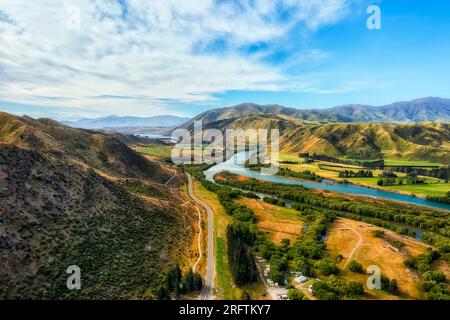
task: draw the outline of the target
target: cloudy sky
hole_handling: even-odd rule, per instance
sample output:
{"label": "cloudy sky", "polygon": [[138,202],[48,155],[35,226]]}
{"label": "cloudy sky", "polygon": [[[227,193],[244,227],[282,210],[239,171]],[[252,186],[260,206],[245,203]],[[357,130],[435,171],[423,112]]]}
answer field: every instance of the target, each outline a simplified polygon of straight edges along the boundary
{"label": "cloudy sky", "polygon": [[[450,1],[432,0],[389,0],[382,1],[348,0],[66,0],[0,0],[0,110],[16,113],[67,119],[115,114],[120,115],[153,115],[162,114],[193,115],[209,108],[227,106],[244,102],[276,103],[292,107],[328,107],[348,103],[381,104],[427,96],[450,97],[450,39]],[[382,30],[370,30],[366,27],[367,7],[375,3],[381,8]]]}

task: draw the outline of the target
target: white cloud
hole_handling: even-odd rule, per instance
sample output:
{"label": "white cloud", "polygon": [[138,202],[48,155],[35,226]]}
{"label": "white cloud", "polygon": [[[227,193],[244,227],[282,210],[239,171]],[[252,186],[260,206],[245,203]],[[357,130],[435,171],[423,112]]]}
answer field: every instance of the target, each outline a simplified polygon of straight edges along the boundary
{"label": "white cloud", "polygon": [[[105,113],[128,114],[158,114],[167,100],[178,102],[203,102],[213,99],[214,94],[232,90],[278,90],[287,84],[283,70],[261,62],[260,55],[242,54],[241,48],[262,42],[271,44],[283,39],[291,29],[301,23],[305,29],[316,29],[323,25],[337,22],[346,15],[349,5],[347,0],[272,0],[225,1],[203,0],[128,0],[124,1],[90,0],[61,1],[57,0],[1,0],[0,5],[0,100],[22,103],[98,110]],[[80,31],[69,28],[71,6],[80,7],[81,17]],[[215,41],[226,41],[226,49],[207,47]]]}

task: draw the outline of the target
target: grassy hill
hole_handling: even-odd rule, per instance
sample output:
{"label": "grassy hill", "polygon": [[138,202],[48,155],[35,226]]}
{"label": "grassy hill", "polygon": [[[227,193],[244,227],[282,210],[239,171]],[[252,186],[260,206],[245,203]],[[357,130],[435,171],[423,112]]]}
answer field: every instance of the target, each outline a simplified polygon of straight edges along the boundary
{"label": "grassy hill", "polygon": [[398,159],[435,162],[442,163],[450,163],[450,125],[441,123],[399,124],[359,123],[344,123],[322,124],[309,123],[292,117],[281,115],[249,115],[236,118],[213,122],[207,125],[206,128],[217,128],[221,130],[228,128],[238,128],[242,129],[257,128],[278,128],[280,132],[280,146],[282,153],[295,154],[308,152],[335,157],[354,159]]}
{"label": "grassy hill", "polygon": [[[136,153],[114,136],[103,133],[68,128],[50,120],[36,120],[0,114],[0,299],[128,299],[152,297],[152,291],[160,284],[166,271],[176,264],[189,260],[191,242],[194,237],[194,227],[184,217],[184,211],[179,200],[157,183],[172,175],[158,163],[151,162]],[[71,290],[66,287],[67,269],[71,264],[81,267],[82,290]],[[130,191],[122,181],[141,181],[140,189],[153,192],[145,195],[158,201],[145,201]],[[107,180],[100,172],[114,175],[114,181]],[[135,179],[140,175],[146,179]]]}

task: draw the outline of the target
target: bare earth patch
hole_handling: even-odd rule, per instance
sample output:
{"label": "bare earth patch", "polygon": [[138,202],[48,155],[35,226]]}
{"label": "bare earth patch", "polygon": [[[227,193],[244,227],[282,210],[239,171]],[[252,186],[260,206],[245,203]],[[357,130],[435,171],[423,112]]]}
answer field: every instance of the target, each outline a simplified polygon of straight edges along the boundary
{"label": "bare earth patch", "polygon": [[257,225],[260,230],[266,233],[275,244],[281,243],[282,239],[289,239],[291,243],[294,243],[301,231],[302,226],[302,222],[297,211],[287,208],[285,208],[269,204],[259,200],[253,199],[242,199],[238,202],[252,209],[258,218]]}
{"label": "bare earth patch", "polygon": [[[418,275],[413,271],[405,267],[404,262],[410,255],[416,255],[426,252],[428,245],[414,239],[402,236],[397,234],[383,229],[386,235],[382,238],[378,238],[373,235],[374,230],[382,229],[362,222],[339,218],[330,225],[330,233],[326,241],[327,250],[333,258],[340,254],[345,258],[338,265],[343,271],[342,276],[350,280],[356,280],[365,284],[368,276],[364,274],[359,275],[348,271],[346,267],[349,261],[353,259],[362,264],[365,271],[369,265],[376,265],[380,267],[382,273],[391,279],[397,279],[401,294],[401,298],[412,299],[421,299],[421,294],[417,287],[419,280]],[[369,290],[366,288],[368,298],[396,298],[394,297],[381,297],[385,294],[377,290]],[[387,239],[401,241],[404,245],[399,249],[393,246]]]}

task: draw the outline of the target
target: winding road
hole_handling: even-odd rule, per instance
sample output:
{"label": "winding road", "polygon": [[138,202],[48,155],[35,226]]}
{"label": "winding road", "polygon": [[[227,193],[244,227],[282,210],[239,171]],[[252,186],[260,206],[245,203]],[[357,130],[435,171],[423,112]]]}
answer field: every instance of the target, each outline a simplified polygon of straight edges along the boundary
{"label": "winding road", "polygon": [[187,173],[188,181],[188,192],[193,201],[199,205],[204,208],[207,213],[207,224],[208,228],[207,233],[207,246],[206,267],[206,271],[205,282],[199,298],[201,300],[214,300],[214,288],[215,266],[214,244],[213,211],[206,203],[196,197],[193,190],[193,180],[191,176]]}
{"label": "winding road", "polygon": [[[199,256],[193,266],[193,271],[195,271],[198,264],[202,258],[201,235],[202,237],[201,222],[201,212],[198,206],[204,208],[207,214],[207,223],[208,227],[207,234],[207,245],[206,268],[205,282],[199,297],[200,300],[214,300],[214,288],[215,266],[214,243],[214,233],[213,210],[204,202],[196,197],[193,190],[193,180],[191,176],[186,173],[188,180],[188,193],[190,198],[197,204],[195,207],[198,213],[199,218],[198,225],[199,230],[198,239],[198,246]],[[184,200],[180,197],[169,187],[169,183],[177,176],[177,171],[174,169],[174,175],[163,185],[170,190],[173,195],[182,201]],[[189,202],[190,201],[184,201],[183,205]]]}

